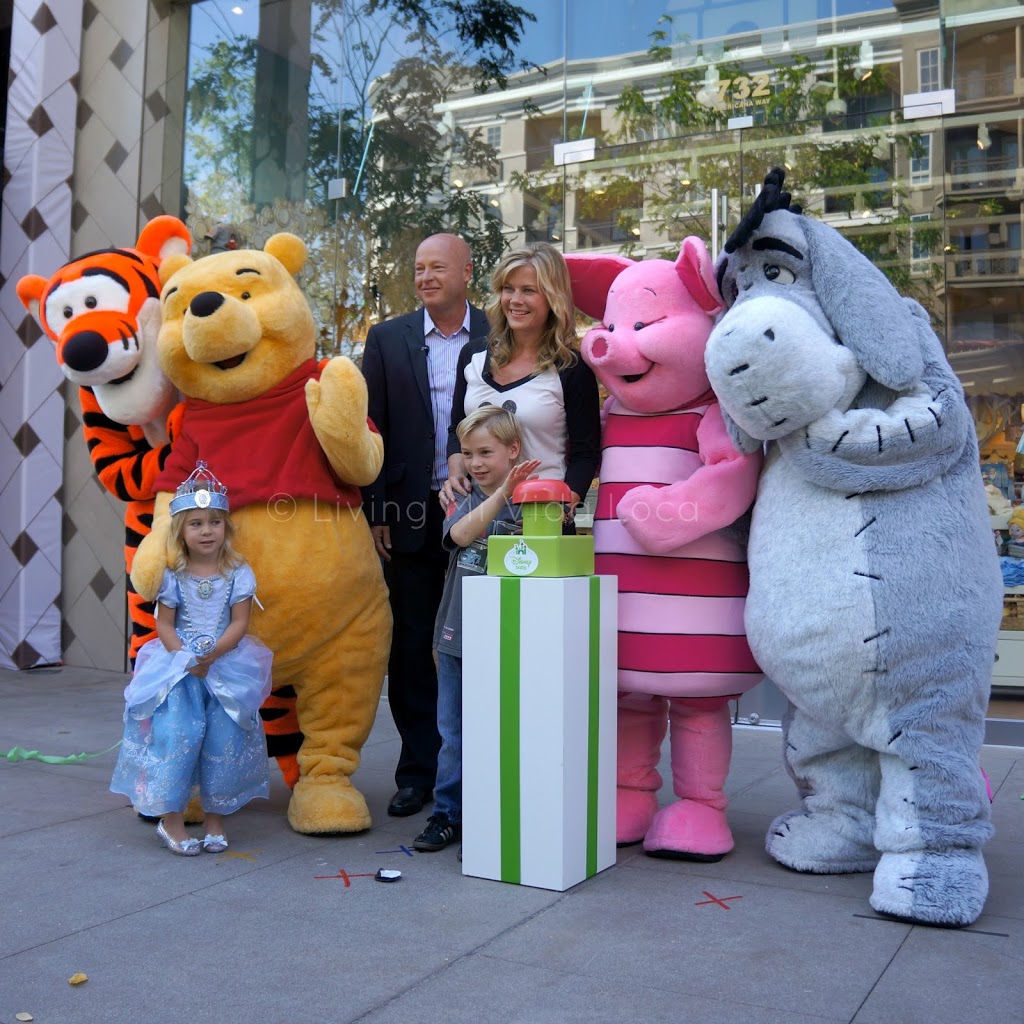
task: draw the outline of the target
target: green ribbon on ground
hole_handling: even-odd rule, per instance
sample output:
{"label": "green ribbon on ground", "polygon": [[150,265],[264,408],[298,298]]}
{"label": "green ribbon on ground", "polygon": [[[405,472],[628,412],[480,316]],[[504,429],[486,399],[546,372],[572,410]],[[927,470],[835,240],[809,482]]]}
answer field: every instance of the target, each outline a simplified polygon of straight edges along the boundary
{"label": "green ribbon on ground", "polygon": [[28,750],[17,746],[6,752],[0,754],[0,758],[13,762],[25,760],[37,760],[43,763],[59,765],[80,763],[106,754],[116,749],[121,744],[120,740],[104,751],[92,753],[80,753],[66,756],[44,755],[35,750]]}

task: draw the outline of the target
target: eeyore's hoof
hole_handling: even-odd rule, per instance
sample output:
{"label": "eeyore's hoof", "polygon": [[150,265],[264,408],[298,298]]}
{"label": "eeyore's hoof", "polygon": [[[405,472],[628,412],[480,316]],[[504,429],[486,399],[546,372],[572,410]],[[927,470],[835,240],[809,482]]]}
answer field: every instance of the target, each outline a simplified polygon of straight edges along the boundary
{"label": "eeyore's hoof", "polygon": [[659,810],[644,840],[644,852],[653,857],[708,862],[718,861],[734,848],[734,842],[724,812],[691,800],[680,800]]}
{"label": "eeyore's hoof", "polygon": [[975,848],[884,854],[875,871],[871,905],[876,911],[908,922],[948,927],[964,927],[976,921],[983,909],[988,891],[988,874],[981,851]]}
{"label": "eeyore's hoof", "polygon": [[821,811],[812,813],[795,810],[779,816],[771,825],[766,836],[765,849],[770,856],[784,866],[799,872],[830,874],[865,872],[874,870],[879,861],[879,852],[861,835],[867,831],[860,829],[856,821],[848,816]]}

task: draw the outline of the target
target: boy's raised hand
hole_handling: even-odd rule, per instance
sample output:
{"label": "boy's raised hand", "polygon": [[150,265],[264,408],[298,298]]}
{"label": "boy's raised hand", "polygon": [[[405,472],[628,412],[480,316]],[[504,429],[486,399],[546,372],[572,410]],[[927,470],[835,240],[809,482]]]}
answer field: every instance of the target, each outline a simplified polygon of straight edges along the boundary
{"label": "boy's raised hand", "polygon": [[515,488],[520,483],[530,478],[541,465],[541,459],[532,459],[518,464],[511,469],[503,485],[503,493],[507,499],[511,499]]}

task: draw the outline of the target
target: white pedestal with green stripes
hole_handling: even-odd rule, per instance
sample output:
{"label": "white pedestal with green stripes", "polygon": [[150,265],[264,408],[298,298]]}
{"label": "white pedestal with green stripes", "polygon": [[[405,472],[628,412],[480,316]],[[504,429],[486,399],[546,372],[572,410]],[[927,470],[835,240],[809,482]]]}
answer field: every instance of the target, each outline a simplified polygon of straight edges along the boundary
{"label": "white pedestal with green stripes", "polygon": [[481,576],[463,581],[463,874],[562,891],[615,863],[617,585],[616,577],[526,578]]}

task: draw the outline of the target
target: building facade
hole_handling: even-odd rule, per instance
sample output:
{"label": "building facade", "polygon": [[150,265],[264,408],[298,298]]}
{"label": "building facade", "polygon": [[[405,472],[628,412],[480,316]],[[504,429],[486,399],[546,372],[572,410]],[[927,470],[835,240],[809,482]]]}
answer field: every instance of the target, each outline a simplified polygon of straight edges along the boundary
{"label": "building facade", "polygon": [[[1024,14],[1008,0],[601,0],[521,0],[530,15],[511,38],[462,37],[436,2],[434,23],[419,32],[392,12],[334,0],[16,0],[0,5],[0,41],[8,39],[0,287],[0,662],[22,668],[59,661],[115,669],[126,666],[121,506],[98,485],[83,443],[75,388],[63,388],[50,345],[13,291],[23,273],[49,274],[69,257],[111,244],[131,244],[150,217],[168,211],[188,221],[200,256],[227,238],[258,247],[276,230],[293,230],[307,241],[311,256],[302,280],[318,320],[322,354],[357,354],[370,324],[413,306],[410,258],[418,239],[435,229],[459,230],[475,244],[478,290],[503,247],[542,238],[564,249],[622,252],[638,259],[673,255],[688,234],[719,248],[772,166],[782,166],[805,209],[835,225],[929,310],[974,411],[986,474],[1009,502],[1020,503],[1022,404],[1024,392]],[[1010,590],[996,684],[1024,688],[1024,613]],[[500,49],[516,56],[489,75]]]}

